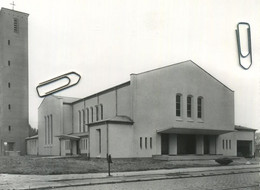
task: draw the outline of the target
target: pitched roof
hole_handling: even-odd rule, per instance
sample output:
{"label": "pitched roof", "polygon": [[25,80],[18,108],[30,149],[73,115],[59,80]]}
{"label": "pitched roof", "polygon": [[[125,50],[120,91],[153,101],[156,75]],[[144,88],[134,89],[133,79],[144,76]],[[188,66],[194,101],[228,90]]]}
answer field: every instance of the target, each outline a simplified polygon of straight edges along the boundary
{"label": "pitched roof", "polygon": [[235,124],[235,129],[241,131],[257,131],[257,129],[250,128],[242,126],[236,125]]}
{"label": "pitched roof", "polygon": [[136,74],[132,73],[132,75],[139,75],[144,74],[150,72],[152,72],[158,70],[165,69],[165,68],[177,66],[181,64],[191,63],[196,66],[204,72],[210,76],[215,80],[228,89],[233,92],[234,92],[233,90],[228,87],[216,78],[201,67],[197,64],[191,60],[186,60],[188,61],[185,61],[177,63],[172,64],[162,67],[161,67],[154,69],[146,71],[139,73]]}

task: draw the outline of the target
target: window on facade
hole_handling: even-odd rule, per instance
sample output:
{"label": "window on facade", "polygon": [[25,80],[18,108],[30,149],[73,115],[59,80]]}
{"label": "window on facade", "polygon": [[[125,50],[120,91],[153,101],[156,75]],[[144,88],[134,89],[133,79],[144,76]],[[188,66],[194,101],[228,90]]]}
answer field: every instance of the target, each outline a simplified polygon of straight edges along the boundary
{"label": "window on facade", "polygon": [[86,125],[85,116],[85,110],[82,110],[83,118],[83,132],[85,132],[85,123]]}
{"label": "window on facade", "polygon": [[8,45],[10,45],[10,40],[8,40]]}
{"label": "window on facade", "polygon": [[99,119],[99,113],[98,106],[95,106],[96,110],[96,121],[100,120]]}
{"label": "window on facade", "polygon": [[9,81],[8,83],[8,88],[12,87],[11,86],[11,83]]}
{"label": "window on facade", "polygon": [[65,143],[65,150],[70,150],[71,149],[71,145],[70,140],[66,140]]}
{"label": "window on facade", "polygon": [[51,144],[53,144],[53,117],[54,116],[50,115],[50,126],[51,130],[50,137],[51,140],[50,141]]}
{"label": "window on facade", "polygon": [[87,107],[86,112],[87,116],[86,114],[87,119],[86,117],[87,121],[87,124],[89,124],[89,109]]}
{"label": "window on facade", "polygon": [[91,114],[90,112],[91,116],[91,122],[93,122],[93,107],[91,107],[90,110]]}
{"label": "window on facade", "polygon": [[11,62],[12,61],[8,60],[8,66],[10,66]]}
{"label": "window on facade", "polygon": [[11,106],[12,105],[8,104],[8,109],[11,110]]}
{"label": "window on facade", "polygon": [[229,149],[231,149],[231,140],[229,140]]}
{"label": "window on facade", "polygon": [[147,149],[147,137],[145,137],[145,149]]}
{"label": "window on facade", "polygon": [[47,120],[46,116],[44,117],[45,123],[45,144],[47,144],[47,133],[48,135],[47,126]]}
{"label": "window on facade", "polygon": [[192,116],[192,96],[188,96],[187,99],[187,117],[191,118]]}
{"label": "window on facade", "polygon": [[225,149],[225,141],[223,139],[222,142],[223,149]]}
{"label": "window on facade", "polygon": [[226,149],[228,149],[228,140],[226,140]]}
{"label": "window on facade", "polygon": [[202,97],[198,97],[197,102],[197,116],[198,118],[202,118],[202,106],[203,102],[201,101],[203,101]]}
{"label": "window on facade", "polygon": [[142,150],[142,137],[140,137],[140,147]]}
{"label": "window on facade", "polygon": [[11,130],[11,126],[8,126],[9,133]]}
{"label": "window on facade", "polygon": [[79,124],[79,132],[81,132],[81,111],[78,111],[78,117],[79,115],[78,119],[79,117],[79,122],[78,120]]}
{"label": "window on facade", "polygon": [[100,119],[103,120],[103,106],[104,105],[100,104]]}
{"label": "window on facade", "polygon": [[19,32],[19,23],[17,18],[14,18],[13,22],[14,20],[14,32],[17,33]]}
{"label": "window on facade", "polygon": [[150,149],[152,149],[152,137],[150,137]]}
{"label": "window on facade", "polygon": [[101,153],[101,129],[97,129],[98,145],[98,149],[100,155]]}
{"label": "window on facade", "polygon": [[176,96],[176,116],[181,116],[181,96],[182,95],[178,94]]}
{"label": "window on facade", "polygon": [[50,116],[47,116],[48,124],[48,144],[50,144],[50,136],[51,132],[50,123]]}

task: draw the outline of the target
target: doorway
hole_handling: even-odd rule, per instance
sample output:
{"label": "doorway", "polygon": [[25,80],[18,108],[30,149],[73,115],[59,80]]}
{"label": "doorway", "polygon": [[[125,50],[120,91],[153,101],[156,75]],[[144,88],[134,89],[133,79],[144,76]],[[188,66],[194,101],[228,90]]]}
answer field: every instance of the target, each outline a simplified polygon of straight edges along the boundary
{"label": "doorway", "polygon": [[183,155],[184,154],[196,154],[196,136],[194,135],[188,135],[180,134],[178,135],[177,136],[177,154]]}
{"label": "doorway", "polygon": [[169,153],[169,135],[167,134],[161,134],[161,154],[164,155],[168,155]]}

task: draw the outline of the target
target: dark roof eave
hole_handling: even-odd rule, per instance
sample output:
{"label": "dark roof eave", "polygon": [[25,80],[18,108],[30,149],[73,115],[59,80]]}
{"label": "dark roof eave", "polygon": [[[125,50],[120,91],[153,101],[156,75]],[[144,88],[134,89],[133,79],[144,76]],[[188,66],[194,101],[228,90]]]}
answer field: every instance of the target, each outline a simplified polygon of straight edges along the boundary
{"label": "dark roof eave", "polygon": [[120,121],[106,120],[102,120],[104,121],[100,121],[92,123],[87,124],[89,127],[99,125],[108,123],[109,124],[120,124],[133,125],[134,122],[128,121]]}

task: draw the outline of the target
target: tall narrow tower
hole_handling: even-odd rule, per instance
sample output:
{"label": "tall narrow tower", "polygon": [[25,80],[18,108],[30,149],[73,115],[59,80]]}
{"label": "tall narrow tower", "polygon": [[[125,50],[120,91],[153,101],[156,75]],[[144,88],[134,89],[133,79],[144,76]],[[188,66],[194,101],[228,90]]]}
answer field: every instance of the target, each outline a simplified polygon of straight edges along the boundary
{"label": "tall narrow tower", "polygon": [[0,12],[0,155],[4,155],[9,151],[20,151],[21,155],[25,154],[25,138],[28,137],[29,126],[28,117],[28,18],[28,14],[4,8],[2,8]]}

